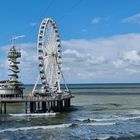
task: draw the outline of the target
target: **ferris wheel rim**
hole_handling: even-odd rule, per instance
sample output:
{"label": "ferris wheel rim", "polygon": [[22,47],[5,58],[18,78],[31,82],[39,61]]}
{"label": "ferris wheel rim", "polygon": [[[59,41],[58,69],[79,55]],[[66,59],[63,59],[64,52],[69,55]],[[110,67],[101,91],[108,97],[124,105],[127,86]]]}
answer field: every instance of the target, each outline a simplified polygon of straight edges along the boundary
{"label": "ferris wheel rim", "polygon": [[[39,66],[40,78],[43,86],[51,88],[54,88],[55,85],[54,84],[58,84],[57,87],[60,91],[60,87],[61,71],[62,60],[61,51],[61,44],[59,35],[58,30],[56,24],[54,20],[50,18],[46,18],[41,22],[38,35],[37,52],[38,62]],[[54,38],[52,40],[54,44],[52,45],[53,47],[54,48],[47,48],[47,46],[45,41],[49,38],[45,38],[45,33],[49,24],[50,24],[50,27],[54,36]],[[53,69],[53,72],[51,71],[51,73],[46,73],[48,67],[46,66],[49,65],[50,65],[51,68],[49,69]],[[53,81],[53,84],[51,83],[50,82],[48,77],[50,76],[48,74],[52,75],[51,77]],[[51,66],[50,62],[51,60],[51,64],[53,60],[53,64],[55,64],[55,66]],[[54,47],[53,45],[55,44],[55,46]],[[53,52],[52,50],[50,49],[53,49]],[[52,73],[55,72],[55,73],[56,74]],[[44,46],[45,44],[46,46]],[[51,47],[50,45],[49,47]],[[55,54],[54,52],[55,50]],[[55,77],[53,76],[55,75]],[[48,32],[49,34],[49,31]],[[50,51],[51,50],[51,53]]]}

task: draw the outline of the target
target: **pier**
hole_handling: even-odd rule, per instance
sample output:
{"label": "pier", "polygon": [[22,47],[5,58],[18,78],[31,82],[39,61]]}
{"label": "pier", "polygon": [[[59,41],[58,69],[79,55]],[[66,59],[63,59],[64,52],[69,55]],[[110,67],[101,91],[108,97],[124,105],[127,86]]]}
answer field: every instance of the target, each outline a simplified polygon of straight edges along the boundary
{"label": "pier", "polygon": [[[21,62],[17,59],[21,57],[21,51],[16,48],[16,44],[15,43],[16,39],[21,38],[21,36],[17,36],[12,38],[12,45],[8,52],[8,55],[7,55],[9,63],[9,74],[10,78],[9,80],[1,81],[0,84],[0,114],[6,114],[7,112],[7,104],[16,103],[24,103],[25,105],[25,113],[40,113],[51,112],[51,111],[55,112],[59,112],[67,110],[71,105],[71,98],[75,97],[73,96],[72,96],[70,91],[68,88],[62,72],[62,56],[61,43],[59,34],[56,23],[53,19],[49,18],[44,18],[46,19],[43,19],[40,25],[38,36],[37,47],[37,55],[39,71],[39,74],[36,82],[31,93],[30,92],[28,97],[23,95],[24,85],[18,78],[19,78],[18,74],[20,71],[18,65]],[[61,90],[61,88],[60,84],[61,78],[63,79],[65,87],[64,91]],[[37,84],[39,83],[39,79],[41,83],[41,87],[37,90]]]}
{"label": "pier", "polygon": [[70,109],[71,103],[71,98],[75,97],[74,96],[67,94],[62,94],[62,95],[45,97],[33,97],[29,96],[17,97],[13,98],[15,97],[0,97],[0,114],[7,114],[7,103],[24,103],[25,105],[25,111],[26,115],[28,113],[41,113],[50,112],[52,111],[59,112],[67,110],[69,107]]}

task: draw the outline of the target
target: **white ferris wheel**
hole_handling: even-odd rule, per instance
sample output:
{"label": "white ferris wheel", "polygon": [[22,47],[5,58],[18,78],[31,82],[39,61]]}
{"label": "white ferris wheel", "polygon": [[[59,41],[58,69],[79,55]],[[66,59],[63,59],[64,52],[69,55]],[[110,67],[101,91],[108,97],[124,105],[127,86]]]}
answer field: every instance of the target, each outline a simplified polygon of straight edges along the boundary
{"label": "white ferris wheel", "polygon": [[61,92],[60,87],[61,74],[62,59],[61,48],[61,44],[58,31],[56,24],[54,20],[49,18],[47,18],[42,21],[42,22],[39,29],[37,47],[37,53],[39,69],[40,77],[42,85],[42,87],[46,90],[53,92],[58,91],[56,92]]}

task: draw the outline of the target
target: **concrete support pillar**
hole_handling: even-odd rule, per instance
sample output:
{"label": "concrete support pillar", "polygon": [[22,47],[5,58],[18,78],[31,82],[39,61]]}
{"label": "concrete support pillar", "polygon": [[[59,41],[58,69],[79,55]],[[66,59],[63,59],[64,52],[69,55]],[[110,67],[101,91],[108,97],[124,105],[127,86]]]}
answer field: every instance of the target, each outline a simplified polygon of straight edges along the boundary
{"label": "concrete support pillar", "polygon": [[54,111],[56,108],[56,101],[54,101]]}
{"label": "concrete support pillar", "polygon": [[58,111],[62,111],[63,107],[63,103],[62,100],[58,100],[60,101],[57,101],[57,109]]}
{"label": "concrete support pillar", "polygon": [[2,114],[2,102],[0,102],[0,114]]}
{"label": "concrete support pillar", "polygon": [[4,114],[6,114],[6,102],[4,102]]}
{"label": "concrete support pillar", "polygon": [[42,110],[44,114],[46,111],[46,102],[42,102]]}
{"label": "concrete support pillar", "polygon": [[34,102],[30,102],[30,113],[34,113],[36,110],[36,103]]}
{"label": "concrete support pillar", "polygon": [[50,102],[51,106],[51,111],[53,108],[53,102],[52,101]]}
{"label": "concrete support pillar", "polygon": [[47,109],[49,113],[51,109],[50,105],[50,102],[47,102]]}
{"label": "concrete support pillar", "polygon": [[38,102],[38,110],[40,110],[40,102]]}
{"label": "concrete support pillar", "polygon": [[52,104],[52,110],[55,111],[56,109],[56,101],[53,101]]}
{"label": "concrete support pillar", "polygon": [[70,107],[71,104],[70,99],[65,99],[64,102],[64,106],[65,108]]}
{"label": "concrete support pillar", "polygon": [[67,98],[68,102],[68,107],[72,106],[71,105],[71,102],[70,101],[72,100],[68,99]]}
{"label": "concrete support pillar", "polygon": [[27,110],[27,104],[29,103],[25,102],[25,113],[27,114],[28,113]]}

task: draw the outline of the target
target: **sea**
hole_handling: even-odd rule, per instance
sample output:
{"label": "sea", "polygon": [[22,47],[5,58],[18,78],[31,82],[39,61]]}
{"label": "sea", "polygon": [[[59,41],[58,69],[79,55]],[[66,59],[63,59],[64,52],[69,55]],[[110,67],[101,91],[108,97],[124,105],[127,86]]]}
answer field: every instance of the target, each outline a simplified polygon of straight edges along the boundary
{"label": "sea", "polygon": [[[11,104],[8,104],[7,115],[0,115],[0,140],[140,140],[140,84],[136,83],[130,84],[132,83],[126,84],[69,84],[68,86],[75,98],[73,98],[71,103],[72,105],[70,110],[66,112],[56,113],[30,114],[25,114],[24,104],[15,103]],[[33,85],[26,85],[25,87],[24,94],[27,95],[32,91]]]}

